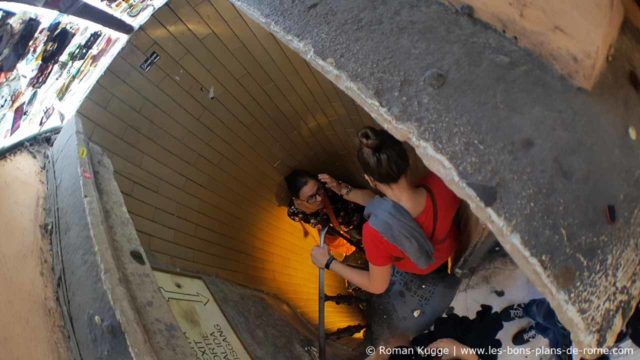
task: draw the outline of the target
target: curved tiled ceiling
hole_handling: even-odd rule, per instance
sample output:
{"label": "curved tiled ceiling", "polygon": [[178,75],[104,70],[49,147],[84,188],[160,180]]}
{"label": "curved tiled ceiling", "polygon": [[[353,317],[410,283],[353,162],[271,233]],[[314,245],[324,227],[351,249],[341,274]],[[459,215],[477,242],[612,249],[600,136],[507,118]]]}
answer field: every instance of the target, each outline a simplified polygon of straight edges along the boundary
{"label": "curved tiled ceiling", "polygon": [[[190,271],[216,274],[251,287],[277,294],[300,310],[307,319],[314,321],[317,316],[317,271],[309,261],[309,250],[318,237],[314,229],[305,229],[287,218],[285,208],[277,205],[282,193],[282,177],[294,167],[330,172],[343,179],[359,181],[359,169],[355,161],[355,133],[361,126],[372,123],[371,118],[352,100],[298,56],[224,0],[199,1],[173,0],[160,9],[133,36],[83,103],[79,111],[90,139],[109,152],[120,187],[145,249],[159,261]],[[358,322],[359,316],[355,309],[328,305],[327,326],[330,330]],[[343,281],[331,273],[327,281],[328,293],[333,294],[343,290]],[[153,50],[160,55],[158,62],[146,73],[138,67]]]}

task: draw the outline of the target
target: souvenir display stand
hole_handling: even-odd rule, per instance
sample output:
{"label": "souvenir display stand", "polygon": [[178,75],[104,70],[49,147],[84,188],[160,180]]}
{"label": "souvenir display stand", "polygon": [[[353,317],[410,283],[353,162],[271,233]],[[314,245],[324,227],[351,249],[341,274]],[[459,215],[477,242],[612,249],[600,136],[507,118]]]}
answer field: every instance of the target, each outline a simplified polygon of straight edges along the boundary
{"label": "souvenir display stand", "polygon": [[[59,128],[74,114],[86,95],[125,43],[129,35],[118,32],[94,22],[46,8],[11,2],[0,2],[0,152],[18,142],[48,130]],[[85,3],[95,7],[106,17],[114,16],[131,25],[134,29],[142,25],[165,0],[121,0],[111,1],[90,0]]]}

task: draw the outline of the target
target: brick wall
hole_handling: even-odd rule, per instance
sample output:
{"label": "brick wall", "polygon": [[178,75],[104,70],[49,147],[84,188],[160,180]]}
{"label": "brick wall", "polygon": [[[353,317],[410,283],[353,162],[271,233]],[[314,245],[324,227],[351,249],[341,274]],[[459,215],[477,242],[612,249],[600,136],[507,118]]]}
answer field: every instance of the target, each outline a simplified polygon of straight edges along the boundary
{"label": "brick wall", "polygon": [[[360,176],[355,159],[355,134],[359,128],[373,121],[352,100],[272,36],[243,16],[225,0],[193,1],[180,0],[161,8],[132,38],[85,100],[79,111],[90,139],[107,151],[114,166],[117,180],[145,250],[161,261],[189,270],[216,274],[248,286],[277,294],[293,305],[313,322],[317,316],[317,271],[310,263],[309,250],[317,240],[316,232],[288,220],[285,208],[277,206],[276,198],[282,191],[282,177],[294,167],[331,172],[342,178],[353,180]],[[333,328],[357,322],[359,314],[352,308],[328,306],[327,326]],[[158,63],[145,74],[137,67],[153,50],[161,54]],[[342,289],[344,282],[330,273],[327,293],[336,293]],[[214,86],[215,99],[209,99],[208,90]]]}

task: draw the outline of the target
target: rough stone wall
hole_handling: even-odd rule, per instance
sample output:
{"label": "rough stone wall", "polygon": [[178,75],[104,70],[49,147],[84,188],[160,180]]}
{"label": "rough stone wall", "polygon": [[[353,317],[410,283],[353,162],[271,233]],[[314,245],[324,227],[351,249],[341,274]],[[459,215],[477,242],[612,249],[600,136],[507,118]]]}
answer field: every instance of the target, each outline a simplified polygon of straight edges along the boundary
{"label": "rough stone wall", "polygon": [[[231,0],[239,7],[285,42],[360,103],[382,125],[398,137],[412,144],[427,166],[440,175],[459,196],[470,203],[472,209],[492,230],[512,257],[550,301],[564,324],[570,329],[576,347],[610,345],[640,296],[640,283],[632,276],[640,272],[640,144],[627,135],[628,126],[640,127],[640,91],[631,74],[640,70],[640,33],[626,24],[622,28],[611,60],[591,92],[579,90],[534,55],[481,22],[450,9],[436,1],[408,1],[360,0],[346,1]],[[617,224],[609,226],[603,211],[608,203],[616,206]]]}
{"label": "rough stone wall", "polygon": [[[315,172],[329,172],[338,178],[356,185],[353,180],[364,182],[354,156],[357,144],[356,131],[374,121],[345,94],[257,24],[241,15],[227,0],[205,1],[172,0],[156,12],[132,37],[79,107],[87,138],[105,151],[113,165],[116,179],[143,247],[148,255],[186,270],[218,275],[226,279],[282,296],[312,322],[317,320],[317,269],[309,259],[310,250],[318,241],[317,231],[289,220],[285,207],[289,199],[283,179],[295,166]],[[327,327],[331,330],[359,322],[362,318],[355,308],[328,304]],[[327,291],[332,294],[344,291],[344,281],[333,275],[327,275]],[[147,73],[138,66],[154,50],[161,58]],[[212,85],[215,98],[207,96]]]}
{"label": "rough stone wall", "polygon": [[188,359],[191,351],[157,286],[114,180],[110,163],[99,148],[90,144],[84,136],[80,120],[72,119],[66,123],[50,151],[47,166],[47,225],[53,248],[53,266],[58,295],[74,352],[74,358],[91,359]]}
{"label": "rough stone wall", "polygon": [[470,14],[494,27],[507,36],[516,39],[520,45],[530,50],[542,58],[567,77],[577,86],[590,90],[597,80],[602,70],[606,67],[608,54],[617,37],[624,15],[623,5],[620,0],[539,0],[533,1],[521,0],[441,0],[446,4],[454,4],[460,11]]}
{"label": "rough stone wall", "polygon": [[43,164],[47,145],[23,146],[23,149],[0,159],[0,285],[2,292],[0,299],[0,342],[2,359],[39,359],[62,360],[71,358],[71,353],[59,304],[56,300],[54,285],[54,276],[51,269],[52,257],[48,239],[43,235],[46,182]]}

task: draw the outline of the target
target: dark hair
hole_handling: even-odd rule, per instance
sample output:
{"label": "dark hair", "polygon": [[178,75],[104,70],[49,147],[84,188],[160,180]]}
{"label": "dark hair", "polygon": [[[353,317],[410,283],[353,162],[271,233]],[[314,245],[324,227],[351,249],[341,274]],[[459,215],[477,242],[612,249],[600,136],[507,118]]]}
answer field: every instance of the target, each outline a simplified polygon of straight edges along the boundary
{"label": "dark hair", "polygon": [[358,136],[360,144],[357,154],[358,160],[364,173],[372,178],[376,181],[385,184],[396,183],[400,178],[408,172],[409,166],[409,157],[406,150],[401,142],[384,130],[371,127],[365,127],[359,131]]}
{"label": "dark hair", "polygon": [[298,169],[293,169],[284,179],[286,183],[290,196],[295,197],[299,197],[299,193],[302,188],[307,184],[309,180],[316,179],[313,175],[307,171]]}

